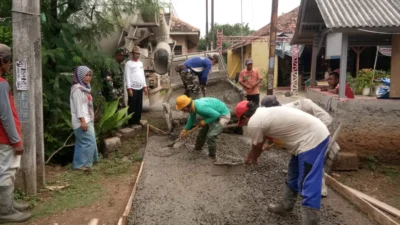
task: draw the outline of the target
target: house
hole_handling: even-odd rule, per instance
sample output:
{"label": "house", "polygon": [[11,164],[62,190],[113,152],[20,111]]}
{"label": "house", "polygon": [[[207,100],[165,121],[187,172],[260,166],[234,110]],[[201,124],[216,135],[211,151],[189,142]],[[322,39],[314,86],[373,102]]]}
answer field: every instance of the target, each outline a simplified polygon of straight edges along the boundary
{"label": "house", "polygon": [[[252,58],[254,67],[258,68],[262,73],[266,73],[268,68],[269,62],[269,42],[270,24],[269,24],[250,34],[249,37],[259,37],[252,39],[247,39],[241,42],[234,44],[230,46],[226,53],[227,57],[227,70],[229,75],[233,77],[242,70],[242,65],[244,68],[244,61],[248,58]],[[295,31],[299,8],[297,7],[291,11],[282,15],[278,17],[278,26],[277,26],[279,34],[277,35],[285,36],[290,38]],[[275,89],[278,85],[279,76],[278,61],[280,61],[276,55],[275,61],[274,84]],[[243,47],[243,59],[241,59],[241,53]],[[282,77],[288,74],[285,72],[281,77]],[[291,70],[287,71],[290,77],[290,71]]]}
{"label": "house", "polygon": [[[334,117],[333,129],[342,124],[341,131],[337,141],[344,151],[351,151],[363,156],[373,156],[382,159],[397,162],[400,158],[399,150],[400,146],[400,119],[400,104],[396,98],[400,98],[400,43],[400,2],[395,0],[345,0],[301,0],[298,16],[296,30],[292,40],[292,44],[312,45],[311,80],[312,85],[316,83],[318,61],[322,47],[326,46],[324,56],[333,60],[339,60],[340,74],[340,86],[339,95],[321,92],[319,88],[313,87],[307,89],[307,97],[327,109]],[[349,63],[347,58],[354,48],[360,48],[368,46],[388,46],[392,47],[390,69],[390,95],[391,99],[377,99],[376,97],[358,96],[354,99],[346,99],[344,90]]]}
{"label": "house", "polygon": [[176,15],[171,14],[170,27],[170,35],[172,39],[176,41],[176,45],[174,51],[175,55],[182,55],[190,53],[197,51],[196,50],[200,35],[200,30],[197,28],[181,20],[175,16]]}

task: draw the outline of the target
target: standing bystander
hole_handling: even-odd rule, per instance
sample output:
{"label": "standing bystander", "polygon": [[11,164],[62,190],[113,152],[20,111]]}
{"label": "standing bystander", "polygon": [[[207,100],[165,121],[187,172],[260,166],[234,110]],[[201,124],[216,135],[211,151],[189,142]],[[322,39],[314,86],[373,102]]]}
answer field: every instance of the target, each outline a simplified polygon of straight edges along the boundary
{"label": "standing bystander", "polygon": [[92,78],[92,71],[87,66],[78,66],[74,73],[70,96],[71,120],[75,136],[75,145],[73,161],[73,169],[85,171],[91,170],[92,164],[99,161],[94,125],[94,110],[93,99],[91,93],[91,87],[90,83]]}
{"label": "standing bystander", "polygon": [[27,212],[20,212],[29,208],[29,204],[15,202],[13,198],[14,197],[15,177],[17,170],[20,166],[21,160],[21,156],[24,152],[20,120],[15,106],[12,94],[11,89],[8,83],[3,77],[4,74],[10,71],[11,61],[11,51],[9,47],[3,44],[0,44],[0,224],[15,222],[23,222],[28,220],[31,218],[31,214]]}
{"label": "standing bystander", "polygon": [[247,99],[248,101],[252,101],[258,105],[260,101],[259,86],[262,80],[262,76],[260,74],[258,70],[253,68],[253,63],[252,59],[248,59],[247,61],[246,59],[246,69],[242,70],[239,76],[239,83],[240,83],[247,94]]}
{"label": "standing bystander", "polygon": [[128,106],[129,104],[128,114],[134,113],[129,121],[129,125],[140,125],[141,116],[143,105],[143,93],[147,95],[148,94],[148,90],[146,82],[143,64],[140,60],[140,48],[137,46],[135,46],[132,51],[132,57],[125,65],[124,75],[126,82],[126,87],[128,91]]}

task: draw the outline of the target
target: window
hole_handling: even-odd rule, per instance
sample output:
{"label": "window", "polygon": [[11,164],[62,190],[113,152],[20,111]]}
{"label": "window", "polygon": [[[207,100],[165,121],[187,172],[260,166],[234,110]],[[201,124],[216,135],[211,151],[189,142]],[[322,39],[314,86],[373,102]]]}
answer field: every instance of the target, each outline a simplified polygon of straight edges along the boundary
{"label": "window", "polygon": [[182,46],[178,45],[176,47],[175,45],[174,54],[177,55],[182,55]]}

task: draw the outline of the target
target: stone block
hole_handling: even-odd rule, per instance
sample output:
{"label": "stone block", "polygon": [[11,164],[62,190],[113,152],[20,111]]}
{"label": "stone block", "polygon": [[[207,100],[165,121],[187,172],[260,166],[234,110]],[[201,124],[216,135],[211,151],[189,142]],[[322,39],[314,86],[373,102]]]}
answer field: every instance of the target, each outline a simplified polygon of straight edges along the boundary
{"label": "stone block", "polygon": [[337,171],[349,171],[358,170],[359,165],[359,161],[358,157],[356,153],[346,152],[339,152],[336,157],[335,161],[334,161],[332,170]]}
{"label": "stone block", "polygon": [[122,134],[122,139],[126,139],[133,138],[135,137],[137,132],[136,131],[135,129],[127,127],[127,128],[120,129],[119,132],[120,133]]}
{"label": "stone block", "polygon": [[140,130],[142,127],[141,125],[134,125],[130,127],[136,131]]}
{"label": "stone block", "polygon": [[140,120],[140,124],[144,127],[146,127],[148,123],[148,121],[146,120]]}
{"label": "stone block", "polygon": [[121,139],[118,137],[111,137],[113,138],[108,138],[104,140],[105,148],[105,152],[108,153],[118,150],[121,146]]}
{"label": "stone block", "polygon": [[117,137],[122,138],[123,135],[120,133],[118,132],[114,135]]}

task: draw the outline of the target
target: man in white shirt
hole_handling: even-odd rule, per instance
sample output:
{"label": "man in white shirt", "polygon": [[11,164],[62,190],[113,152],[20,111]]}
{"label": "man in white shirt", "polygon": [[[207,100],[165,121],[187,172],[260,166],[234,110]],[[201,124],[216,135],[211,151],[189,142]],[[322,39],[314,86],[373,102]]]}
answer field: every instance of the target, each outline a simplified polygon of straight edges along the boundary
{"label": "man in white shirt", "polygon": [[330,135],[326,126],[318,119],[302,111],[293,108],[280,106],[267,108],[259,106],[253,102],[243,101],[236,106],[236,115],[239,120],[239,125],[247,125],[248,133],[252,141],[252,148],[245,160],[246,164],[257,164],[259,156],[262,154],[264,142],[268,139],[273,141],[278,140],[283,143],[284,147],[292,156],[289,163],[288,176],[284,187],[283,200],[281,203],[268,205],[268,211],[277,214],[283,215],[293,210],[298,193],[303,197],[301,213],[302,215],[302,225],[317,225],[319,221],[319,213],[321,205],[321,188],[323,173],[324,155],[329,143]]}
{"label": "man in white shirt", "polygon": [[[309,114],[314,116],[319,119],[327,126],[325,127],[329,127],[333,120],[333,118],[327,112],[312,101],[313,100],[307,99],[302,99],[286,104],[282,106],[288,107],[295,108],[303,111]],[[281,105],[278,101],[275,96],[267,96],[262,99],[261,104],[262,107],[266,107],[281,106]],[[325,179],[323,178],[322,188],[321,195],[326,198],[328,190],[325,183]],[[340,149],[339,145],[335,142],[332,147],[332,149]],[[331,149],[327,149],[328,152]]]}
{"label": "man in white shirt", "polygon": [[146,82],[143,64],[139,61],[140,55],[140,48],[137,46],[135,46],[132,51],[132,55],[131,60],[127,61],[125,65],[124,76],[126,83],[126,87],[128,91],[128,106],[129,104],[128,114],[134,113],[128,123],[130,125],[140,125],[141,116],[143,105],[143,93],[147,95],[148,94],[148,90]]}

